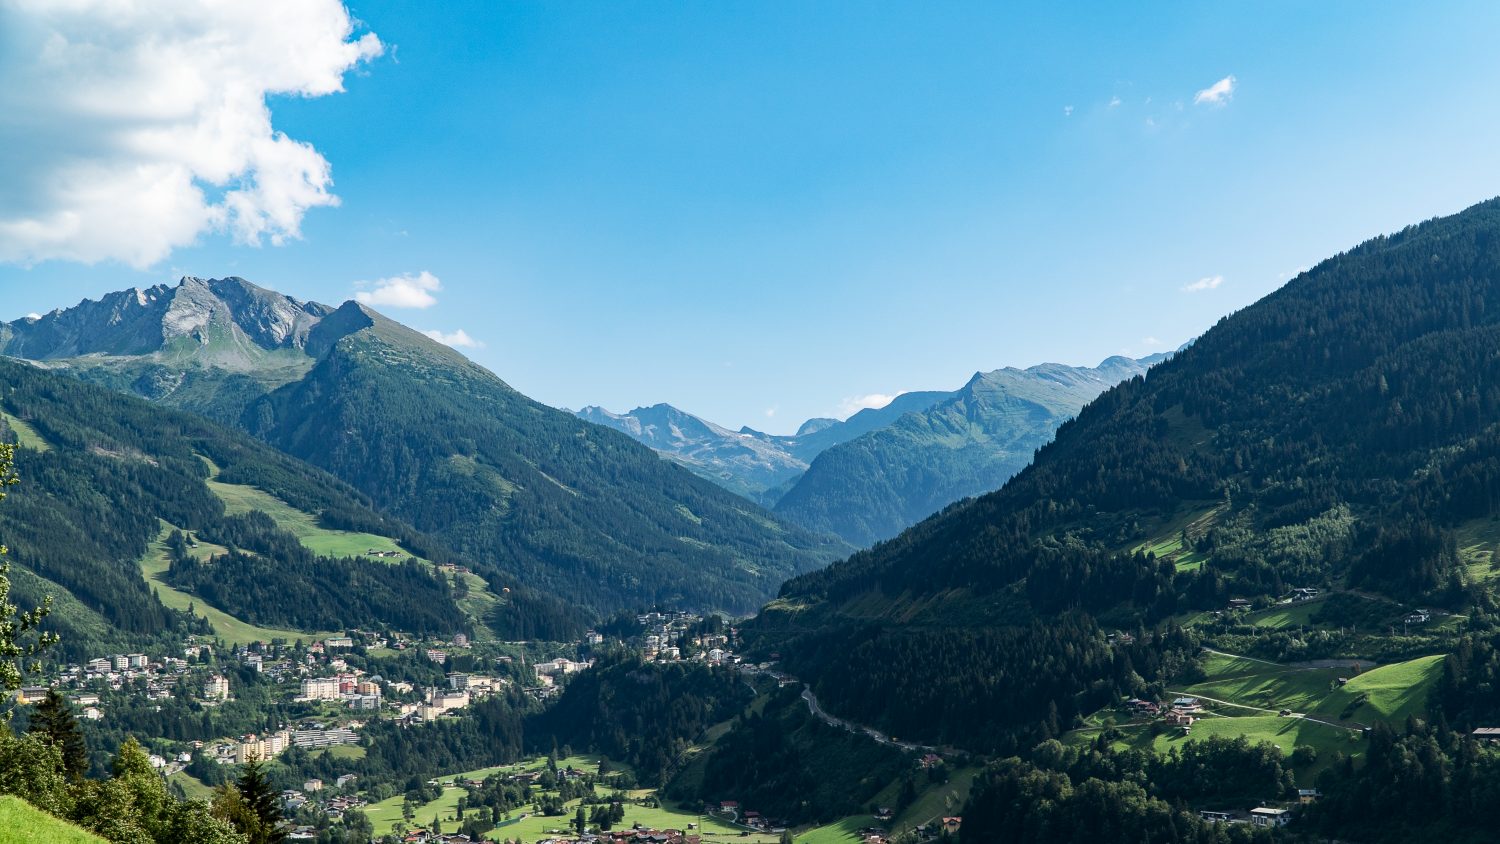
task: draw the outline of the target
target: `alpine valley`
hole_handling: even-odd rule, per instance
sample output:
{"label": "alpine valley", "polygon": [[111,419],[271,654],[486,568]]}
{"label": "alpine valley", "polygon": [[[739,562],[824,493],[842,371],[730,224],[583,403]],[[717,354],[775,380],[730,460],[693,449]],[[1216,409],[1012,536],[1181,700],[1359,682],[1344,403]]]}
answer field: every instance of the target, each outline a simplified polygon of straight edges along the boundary
{"label": "alpine valley", "polygon": [[1322,262],[1168,357],[980,372],[958,391],[910,394],[844,421],[812,420],[790,438],[719,427],[663,404],[622,414],[554,410],[527,398],[461,355],[358,304],[318,306],[230,278],[127,291],[4,327],[0,415],[20,479],[0,506],[15,601],[28,608],[52,599],[43,644],[0,745],[0,830],[46,827],[57,840],[423,842],[1076,842],[1491,842],[1500,760],[1500,199],[1371,240]]}

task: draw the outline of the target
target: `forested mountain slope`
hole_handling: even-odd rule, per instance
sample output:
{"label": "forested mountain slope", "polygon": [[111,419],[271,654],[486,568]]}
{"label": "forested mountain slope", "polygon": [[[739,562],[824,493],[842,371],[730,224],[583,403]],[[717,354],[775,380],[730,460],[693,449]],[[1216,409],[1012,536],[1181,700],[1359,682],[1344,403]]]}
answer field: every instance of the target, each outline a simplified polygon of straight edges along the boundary
{"label": "forested mountain slope", "polygon": [[[1346,589],[1463,609],[1476,627],[1494,616],[1485,570],[1472,569],[1456,550],[1455,534],[1500,514],[1500,200],[1360,245],[1315,267],[1270,296],[1224,320],[1172,359],[1105,393],[1061,429],[1030,466],[998,491],[947,510],[897,537],[825,570],[790,581],[755,623],[761,648],[780,651],[789,669],[812,683],[829,710],[911,737],[997,750],[1034,740],[1155,673],[1143,660],[1174,659],[1170,632],[1150,654],[1107,646],[1095,620],[1127,629],[1189,611],[1221,608],[1228,597],[1282,596],[1294,585]],[[1143,552],[1170,543],[1192,550],[1181,567]]]}
{"label": "forested mountain slope", "polygon": [[774,510],[792,522],[835,534],[861,548],[890,537],[957,500],[997,489],[1030,461],[1035,450],[1050,440],[1057,427],[1105,389],[1140,374],[1165,355],[1138,360],[1113,356],[1094,368],[1048,363],[1024,369],[1008,368],[975,374],[964,387],[929,407],[904,414],[887,425],[825,450],[777,502]]}
{"label": "forested mountain slope", "polygon": [[532,401],[454,351],[350,301],[338,309],[297,301],[238,279],[188,279],[176,286],[127,291],[36,319],[19,320],[0,331],[4,351],[90,381],[232,423],[354,485],[378,508],[531,589],[525,595],[588,613],[655,603],[744,611],[758,605],[788,577],[815,569],[848,550],[839,543],[782,523],[761,509],[666,461],[629,438]]}
{"label": "forested mountain slope", "polygon": [[351,302],[323,323],[341,322],[340,335],[305,378],[278,390],[248,409],[248,430],[296,456],[328,470],[366,492],[382,507],[472,556],[493,560],[531,587],[555,593],[569,602],[602,610],[649,603],[740,610],[749,609],[787,577],[819,567],[837,554],[836,544],[778,522],[752,504],[664,460],[627,437],[534,402],[457,353]]}
{"label": "forested mountain slope", "polygon": [[296,630],[319,630],[330,612],[345,615],[334,629],[361,624],[446,632],[468,627],[446,584],[427,564],[416,568],[312,553],[282,525],[260,512],[231,513],[217,489],[249,490],[284,509],[305,513],[329,531],[371,540],[434,563],[460,559],[436,541],[375,510],[369,499],[345,484],[262,443],[191,414],[163,408],[23,363],[0,359],[0,431],[19,446],[15,465],[20,479],[0,513],[0,540],[9,548],[16,591],[28,605],[47,595],[55,596],[55,611],[47,622],[63,633],[62,654],[76,658],[98,647],[142,646],[156,640],[179,645],[184,633],[214,633],[203,619],[164,605],[157,595],[162,585],[146,581],[143,567],[155,544],[174,530],[190,532],[203,543],[194,563],[216,581],[233,582],[250,569],[258,593],[241,590],[227,596],[231,606],[184,578],[180,585],[198,600],[250,620]]}

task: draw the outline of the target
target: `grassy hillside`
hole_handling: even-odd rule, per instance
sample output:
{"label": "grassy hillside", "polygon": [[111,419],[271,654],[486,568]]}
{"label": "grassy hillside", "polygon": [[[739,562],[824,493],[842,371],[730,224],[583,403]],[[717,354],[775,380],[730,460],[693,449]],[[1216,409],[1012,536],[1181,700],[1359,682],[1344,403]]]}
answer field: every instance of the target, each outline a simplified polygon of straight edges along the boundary
{"label": "grassy hillside", "polygon": [[[200,533],[222,531],[236,512],[253,507],[269,511],[287,537],[298,533],[324,552],[404,547],[425,558],[444,553],[441,546],[397,521],[374,511],[367,499],[343,483],[247,437],[188,414],[172,411],[24,364],[0,360],[0,405],[6,418],[5,433],[20,444],[16,467],[22,479],[0,511],[0,534],[11,551],[16,593],[25,602],[53,595],[55,610],[46,623],[64,634],[59,656],[76,658],[104,649],[139,649],[157,641],[180,641],[184,634],[216,631],[235,641],[292,634],[278,625],[256,629],[164,583],[163,524]],[[197,619],[185,613],[188,603],[196,603]]]}
{"label": "grassy hillside", "polygon": [[42,811],[13,796],[0,795],[0,844],[86,844],[101,844],[104,840]]}
{"label": "grassy hillside", "polygon": [[[155,594],[166,607],[185,613],[190,611],[210,624],[216,636],[231,644],[246,644],[259,641],[269,642],[278,639],[290,642],[300,639],[308,640],[341,634],[343,631],[306,631],[258,626],[242,620],[210,604],[203,599],[177,589],[165,580],[169,565],[165,538],[176,527],[164,523],[157,538],[141,561],[141,573],[150,583]],[[225,548],[201,542],[195,553],[205,558],[214,553],[222,553]]]}

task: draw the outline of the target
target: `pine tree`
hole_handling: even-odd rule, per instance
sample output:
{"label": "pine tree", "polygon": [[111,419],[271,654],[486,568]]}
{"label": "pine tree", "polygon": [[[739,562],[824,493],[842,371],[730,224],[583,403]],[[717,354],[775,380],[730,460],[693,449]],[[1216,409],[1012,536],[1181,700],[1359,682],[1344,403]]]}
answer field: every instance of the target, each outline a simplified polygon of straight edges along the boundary
{"label": "pine tree", "polygon": [[58,748],[63,757],[64,769],[68,777],[75,782],[82,779],[89,767],[87,746],[80,726],[65,698],[55,689],[49,689],[45,698],[38,703],[31,719],[30,732],[37,733],[48,743]]}
{"label": "pine tree", "polygon": [[258,829],[252,830],[241,828],[253,844],[280,844],[286,837],[281,827],[282,816],[277,805],[277,795],[264,773],[260,759],[252,758],[246,765],[243,773],[236,786],[245,804],[259,821]]}

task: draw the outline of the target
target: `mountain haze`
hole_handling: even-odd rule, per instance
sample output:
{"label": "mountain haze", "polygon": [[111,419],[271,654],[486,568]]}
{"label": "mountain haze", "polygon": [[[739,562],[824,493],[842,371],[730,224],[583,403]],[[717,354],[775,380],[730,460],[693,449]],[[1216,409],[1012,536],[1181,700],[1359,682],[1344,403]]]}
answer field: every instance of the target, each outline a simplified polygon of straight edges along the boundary
{"label": "mountain haze", "polygon": [[770,507],[808,467],[810,461],[826,449],[891,423],[905,413],[926,408],[952,394],[938,391],[904,393],[882,408],[864,409],[844,420],[822,418],[807,420],[793,436],[770,435],[745,426],[735,432],[664,403],[616,414],[595,405],[575,412],[582,419],[618,430],[729,490]]}
{"label": "mountain haze", "polygon": [[809,419],[794,436],[769,435],[747,427],[734,432],[664,403],[618,415],[598,407],[585,407],[578,417],[621,431],[727,489],[770,507],[782,517],[815,531],[834,534],[858,548],[888,538],[954,501],[995,489],[1029,461],[1034,450],[1049,440],[1055,428],[1110,385],[1141,374],[1164,354],[1138,360],[1115,356],[1092,368],[1049,363],[1024,369],[1008,368],[976,374],[960,390],[903,392],[881,408],[865,408],[845,420]]}
{"label": "mountain haze", "polygon": [[964,387],[928,407],[905,413],[883,426],[826,449],[814,459],[806,473],[776,502],[775,512],[814,530],[834,533],[855,546],[866,546],[889,537],[957,500],[996,489],[1029,462],[1035,450],[1050,440],[1055,429],[1106,388],[1140,374],[1164,355],[1138,360],[1112,356],[1093,369],[1049,363],[1023,369],[1007,368],[974,375]]}

